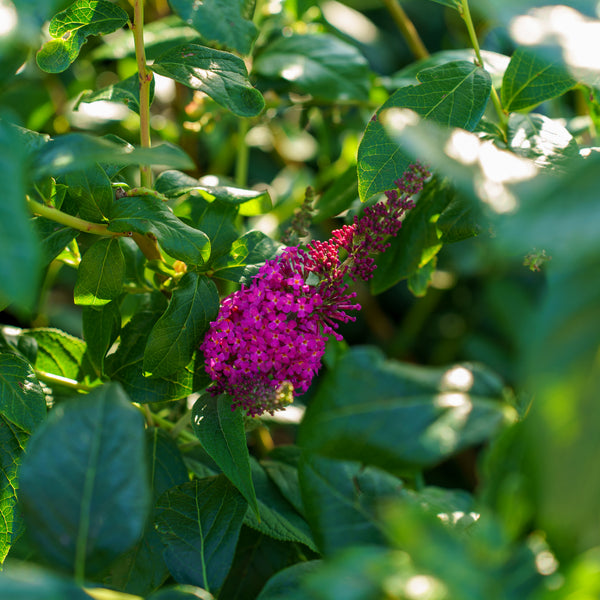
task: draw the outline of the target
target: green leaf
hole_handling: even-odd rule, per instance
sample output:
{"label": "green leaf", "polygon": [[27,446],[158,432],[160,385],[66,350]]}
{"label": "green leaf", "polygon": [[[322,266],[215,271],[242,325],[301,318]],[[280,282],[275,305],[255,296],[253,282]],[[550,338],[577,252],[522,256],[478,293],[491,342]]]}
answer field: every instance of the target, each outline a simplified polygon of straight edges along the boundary
{"label": "green leaf", "polygon": [[565,166],[566,159],[576,159],[579,154],[579,148],[571,133],[561,124],[557,120],[551,119],[541,114],[534,113],[526,114],[512,113],[509,117],[507,134],[509,147],[519,155],[532,160],[537,164],[543,167],[558,167]]}
{"label": "green leaf", "polygon": [[[139,92],[140,87],[137,73],[114,84],[96,91],[89,91],[83,94],[79,99],[75,108],[77,109],[80,103],[91,103],[99,101],[122,102],[130,109],[139,114],[140,108]],[[155,81],[153,78],[150,83],[150,104],[153,100],[155,85]]]}
{"label": "green leaf", "polygon": [[411,161],[410,157],[387,132],[380,118],[382,112],[394,109],[409,109],[426,119],[449,126],[472,130],[479,122],[487,104],[491,88],[490,75],[483,69],[465,61],[455,61],[419,72],[418,77],[420,84],[407,86],[399,89],[382,105],[375,116],[368,124],[358,150],[358,166],[359,192],[361,200],[365,201],[373,195],[394,188],[393,182],[402,176]]}
{"label": "green leaf", "polygon": [[128,20],[128,16],[126,12],[117,6],[106,0],[77,0],[68,8],[55,16],[50,22],[49,33],[53,39],[47,42],[38,52],[36,58],[39,67],[43,70],[50,73],[58,73],[67,69],[77,58],[82,47],[90,35],[103,35],[114,32],[124,26]]}
{"label": "green leaf", "polygon": [[101,307],[85,306],[82,311],[82,318],[83,334],[87,347],[87,355],[99,374],[104,374],[104,361],[106,354],[120,333],[121,327],[121,317],[118,302],[111,302]]}
{"label": "green leaf", "polygon": [[358,197],[358,185],[355,165],[351,165],[333,181],[331,185],[318,198],[315,205],[316,214],[313,218],[313,223],[319,223],[328,218],[335,216],[348,209]]}
{"label": "green leaf", "polygon": [[189,365],[168,377],[160,378],[145,377],[143,371],[144,352],[148,337],[155,323],[164,312],[166,307],[165,297],[159,292],[154,292],[146,301],[123,328],[121,332],[119,345],[116,351],[105,358],[105,371],[111,378],[120,382],[133,401],[138,402],[161,402],[179,399],[187,396],[193,392],[193,368]]}
{"label": "green leaf", "polygon": [[26,179],[28,171],[24,144],[17,131],[4,121],[0,120],[0,178],[2,182],[2,200],[0,204],[0,280],[2,284],[0,291],[0,306],[5,306],[13,302],[24,308],[31,308],[36,300],[42,264],[39,241],[31,224],[25,202],[26,186]]}
{"label": "green leaf", "polygon": [[461,1],[459,0],[432,0],[437,3],[457,10],[461,10],[462,8]]}
{"label": "green leaf", "polygon": [[261,464],[269,477],[277,487],[286,500],[304,517],[304,510],[298,478],[298,464],[301,454],[301,450],[297,446],[289,445],[287,446],[276,446],[269,454],[268,459],[262,459]]}
{"label": "green leaf", "polygon": [[[194,225],[203,231],[209,237],[211,244],[211,255],[209,263],[228,252],[232,244],[239,236],[236,220],[239,213],[238,206],[218,200],[209,202],[201,198],[191,196],[186,202],[186,206],[189,210],[189,217]],[[177,212],[182,216],[182,206]]]}
{"label": "green leaf", "polygon": [[[168,49],[172,47],[181,45],[187,42],[199,42],[199,35],[197,31],[189,27],[176,15],[169,15],[163,18],[144,24],[144,44],[147,60],[154,60]],[[103,43],[91,52],[90,56],[93,61],[116,60],[128,57],[135,58],[135,42],[130,30],[121,30],[112,34],[109,41],[102,39]]]}
{"label": "green leaf", "polygon": [[194,586],[184,585],[179,585],[173,587],[163,588],[150,596],[148,596],[147,600],[214,600],[214,596],[205,590]]}
{"label": "green leaf", "polygon": [[50,413],[46,421],[29,440],[27,453],[20,471],[20,499],[28,531],[47,560],[82,577],[84,573],[97,573],[134,544],[142,533],[149,510],[150,498],[146,470],[143,417],[132,405],[118,384],[109,384],[96,389],[87,396],[63,402]]}
{"label": "green leaf", "polygon": [[[164,546],[154,526],[153,519],[150,519],[141,540],[111,568],[111,584],[127,593],[145,596],[158,587],[167,579],[169,572],[163,558]],[[175,440],[164,430],[156,428],[146,430],[146,448],[149,461],[150,478],[154,502],[169,489],[188,481],[188,473]]]}
{"label": "green leaf", "polygon": [[80,263],[74,291],[74,300],[77,305],[99,307],[107,304],[118,297],[121,293],[125,275],[125,263],[123,253],[120,247],[119,238],[103,238],[93,243],[83,256]]}
{"label": "green leaf", "polygon": [[59,224],[54,221],[40,217],[37,217],[32,220],[37,235],[41,242],[42,257],[44,266],[49,265],[70,243],[75,237],[79,235],[79,231]]}
{"label": "green leaf", "polygon": [[[467,61],[472,63],[478,59],[472,48],[463,48],[461,49],[448,49],[435,52],[427,57],[408,64],[388,78],[383,79],[382,83],[391,92],[410,84],[418,84],[417,74],[423,70],[455,61]],[[483,61],[483,68],[490,74],[493,87],[500,87],[504,73],[510,61],[509,57],[503,54],[486,50],[479,50]]]}
{"label": "green leaf", "polygon": [[299,443],[304,449],[327,457],[361,461],[397,474],[431,467],[463,449],[486,440],[495,434],[503,424],[515,419],[516,411],[501,401],[502,387],[495,376],[483,368],[468,364],[437,368],[419,367],[386,360],[378,350],[368,347],[357,347],[347,352],[324,378],[309,406],[299,431]]}
{"label": "green leaf", "polygon": [[80,587],[75,584],[72,578],[65,577],[36,565],[32,562],[25,563],[11,562],[5,567],[0,575],[0,600],[90,600],[90,596]]}
{"label": "green leaf", "polygon": [[[240,214],[249,216],[266,212],[270,209],[272,204],[268,191],[242,188],[235,185],[226,178],[213,175],[205,176],[197,179],[178,171],[168,170],[161,173],[155,181],[155,190],[169,197],[177,197],[191,192],[193,196],[197,195],[209,202],[216,200],[236,206],[240,205]],[[245,206],[253,204],[260,208],[259,212],[249,212]]]}
{"label": "green leaf", "polygon": [[44,419],[46,414],[46,403],[43,391],[30,364],[22,358],[14,354],[1,352],[0,357],[0,414],[15,427],[27,433],[32,433]]}
{"label": "green leaf", "polygon": [[131,231],[141,234],[151,234],[155,236],[163,249],[171,256],[189,264],[198,265],[204,264],[210,255],[210,242],[205,233],[187,225],[174,216],[170,208],[157,198],[150,196],[141,197],[125,197],[114,203],[112,209],[109,230],[117,232],[126,232]]}
{"label": "green leaf", "polygon": [[443,246],[441,239],[442,233],[436,223],[440,216],[452,200],[454,193],[451,187],[447,183],[432,180],[425,187],[418,199],[415,207],[409,211],[403,222],[402,227],[398,235],[390,240],[390,247],[377,258],[377,267],[371,281],[371,289],[374,294],[378,294],[390,288],[399,281],[412,275],[431,261]]}
{"label": "green leaf", "polygon": [[78,213],[81,218],[94,222],[107,221],[113,201],[113,192],[109,178],[100,165],[94,164],[85,169],[68,173],[65,178],[68,188],[68,193],[77,203]]}
{"label": "green leaf", "polygon": [[353,46],[329,34],[295,34],[290,36],[278,38],[267,46],[257,56],[254,62],[253,70],[264,77],[271,78],[281,78],[291,83],[299,91],[310,94],[317,99],[328,100],[366,100],[369,96],[370,83],[368,63],[364,56]]}
{"label": "green leaf", "polygon": [[225,581],[219,593],[220,598],[226,598],[230,600],[255,600],[267,581],[280,570],[307,559],[307,555],[312,556],[313,552],[307,552],[306,547],[300,544],[279,541],[260,533],[248,527],[243,526],[240,533],[233,564]]}
{"label": "green leaf", "polygon": [[[322,564],[322,560],[313,560],[311,561],[300,562],[278,572],[272,577],[269,580],[259,594],[256,600],[295,600],[297,591],[301,586],[301,582],[305,575],[317,571]],[[302,600],[302,594],[299,599]]]}
{"label": "green leaf", "polygon": [[204,92],[217,102],[238,116],[247,117],[259,115],[264,106],[264,100],[260,92],[251,86],[244,61],[232,54],[189,43],[169,50],[157,58],[151,67],[154,72],[172,79],[188,87]]}
{"label": "green leaf", "polygon": [[167,309],[151,330],[144,354],[144,370],[156,377],[163,377],[171,374],[188,365],[194,352],[200,343],[202,334],[207,330],[210,322],[216,319],[219,308],[219,295],[214,283],[208,277],[189,271],[182,277],[174,291]]}
{"label": "green leaf", "polygon": [[231,410],[231,400],[226,396],[213,397],[206,395],[200,397],[194,405],[192,413],[192,423],[194,431],[204,449],[244,497],[253,511],[259,516],[259,509],[252,479],[249,456],[242,410]]}
{"label": "green leaf", "polygon": [[[17,504],[18,470],[28,436],[25,432],[15,426],[2,415],[0,419],[0,509],[2,517],[0,521],[0,564],[3,562],[12,544],[16,528],[14,510]],[[0,595],[2,590],[1,575],[0,577]],[[0,354],[0,360],[6,355]],[[4,395],[0,388],[0,396]]]}
{"label": "green leaf", "polygon": [[558,57],[554,60],[550,60],[548,56],[542,56],[533,49],[520,47],[515,50],[505,73],[502,84],[501,93],[503,107],[508,111],[528,110],[547,100],[561,95],[576,85],[577,81],[572,77],[562,61],[562,57]]}
{"label": "green leaf", "polygon": [[[247,0],[205,0],[199,4],[193,4],[185,0],[171,0],[170,4],[175,12],[187,23],[196,29],[209,44],[221,46],[238,52],[242,54],[249,54],[258,31],[252,20],[253,7],[254,3]],[[252,10],[247,9],[252,5]]]}
{"label": "green leaf", "polygon": [[158,515],[156,519],[156,526],[166,546],[164,554],[165,562],[176,581],[200,586],[210,591],[217,591],[221,586],[231,565],[244,515],[247,511],[247,504],[237,490],[223,474],[216,477],[188,482],[169,490],[162,496],[157,505]]}
{"label": "green leaf", "polygon": [[84,341],[57,329],[49,328],[37,328],[23,331],[23,337],[34,339],[38,347],[37,357],[34,366],[36,370],[61,376],[70,379],[79,380],[83,377],[86,367],[84,359],[86,345]]}
{"label": "green leaf", "polygon": [[260,521],[253,512],[248,510],[244,524],[275,539],[283,541],[299,542],[307,546],[314,551],[318,551],[307,523],[281,494],[258,462],[251,459],[252,476],[259,507]]}
{"label": "green leaf", "polygon": [[55,176],[81,170],[98,163],[108,163],[112,165],[117,165],[121,168],[125,166],[143,164],[168,166],[174,168],[188,169],[194,166],[188,156],[178,147],[168,144],[162,144],[149,148],[133,148],[129,145],[120,144],[110,140],[79,133],[71,133],[53,139],[42,146],[33,154],[32,159],[33,168],[32,177],[38,179],[48,176]]}
{"label": "green leaf", "polygon": [[253,230],[247,233],[232,244],[229,252],[216,260],[211,265],[215,278],[236,282],[247,282],[253,277],[264,262],[274,256],[280,244],[273,240],[262,232]]}
{"label": "green leaf", "polygon": [[306,509],[307,517],[319,548],[324,555],[332,555],[345,548],[355,545],[384,545],[386,541],[385,527],[377,515],[377,503],[399,495],[402,485],[402,481],[382,471],[370,467],[364,468],[358,463],[323,458],[315,455],[304,453],[299,466],[299,473],[303,502]]}

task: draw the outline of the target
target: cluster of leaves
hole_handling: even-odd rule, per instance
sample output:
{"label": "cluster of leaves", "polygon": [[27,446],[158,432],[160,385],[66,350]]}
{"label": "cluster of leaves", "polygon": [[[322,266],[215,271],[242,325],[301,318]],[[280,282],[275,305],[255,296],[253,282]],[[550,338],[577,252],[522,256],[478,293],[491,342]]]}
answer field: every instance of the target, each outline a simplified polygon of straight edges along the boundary
{"label": "cluster of leaves", "polygon": [[[7,564],[0,578],[0,599],[103,598],[286,600],[357,598],[532,598],[593,597],[600,586],[600,545],[597,516],[598,357],[600,290],[596,137],[600,64],[580,49],[598,28],[592,1],[573,8],[529,2],[446,0],[413,3],[415,17],[433,10],[460,24],[460,33],[448,26],[456,47],[398,63],[385,77],[374,64],[373,52],[393,39],[385,17],[337,2],[193,0],[111,2],[107,0],[0,1],[0,172],[4,185],[0,211],[0,305],[7,322],[0,330],[0,557]],[[379,198],[415,159],[426,163],[434,173],[379,263],[369,291],[377,294],[408,286],[420,311],[441,289],[443,276],[464,277],[469,267],[456,261],[455,247],[485,248],[482,272],[524,261],[534,269],[535,291],[505,286],[495,300],[510,352],[503,365],[512,389],[488,366],[463,360],[420,366],[390,358],[378,347],[331,342],[323,373],[307,395],[305,413],[285,426],[270,417],[248,421],[223,397],[211,397],[198,347],[224,296],[249,279],[281,247],[273,221],[282,233],[310,185],[315,190],[314,235]],[[439,466],[484,444],[476,487],[436,478]],[[62,286],[72,294],[78,322],[74,333],[46,325],[49,297]],[[507,48],[480,50],[469,8],[477,9],[482,28],[492,23],[506,35]],[[122,108],[127,115],[98,122],[85,116],[94,105]],[[417,48],[416,36],[398,2],[384,3]],[[267,427],[282,434],[286,443],[273,446]]]}

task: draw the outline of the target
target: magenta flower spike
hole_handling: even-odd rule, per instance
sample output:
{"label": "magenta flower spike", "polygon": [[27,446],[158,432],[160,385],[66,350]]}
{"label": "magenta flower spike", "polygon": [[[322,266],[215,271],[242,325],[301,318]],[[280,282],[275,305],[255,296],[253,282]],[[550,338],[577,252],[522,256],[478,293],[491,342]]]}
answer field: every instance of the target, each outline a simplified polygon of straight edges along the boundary
{"label": "magenta flower spike", "polygon": [[355,216],[353,224],[334,231],[328,241],[313,241],[304,249],[294,246],[288,247],[273,260],[266,261],[248,287],[244,286],[224,299],[217,319],[212,323],[200,348],[204,354],[206,371],[214,382],[209,389],[213,394],[227,393],[232,399],[232,410],[239,406],[251,417],[284,408],[293,401],[293,396],[306,392],[315,374],[319,371],[328,335],[342,339],[336,330],[340,324],[355,320],[348,312],[359,310],[361,306],[353,301],[357,293],[348,291],[349,283],[358,279],[369,280],[376,266],[373,255],[384,251],[389,245],[388,238],[397,234],[402,224],[401,218],[413,205],[411,198],[420,191],[429,173],[423,166],[417,164],[411,166],[395,184],[397,189],[385,193],[386,200],[365,209],[360,218]]}

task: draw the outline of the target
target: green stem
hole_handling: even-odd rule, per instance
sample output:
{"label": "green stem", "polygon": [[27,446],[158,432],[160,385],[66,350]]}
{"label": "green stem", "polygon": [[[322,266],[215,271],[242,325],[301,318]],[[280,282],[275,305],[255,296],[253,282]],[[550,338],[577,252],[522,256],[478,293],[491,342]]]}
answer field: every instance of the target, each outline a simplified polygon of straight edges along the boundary
{"label": "green stem", "polygon": [[[144,4],[143,0],[134,0],[133,6],[134,12],[134,18],[131,26],[134,37],[135,52],[140,86],[140,140],[142,148],[151,148],[150,125],[150,87],[153,76],[152,72],[147,69],[143,34],[144,18]],[[149,165],[140,165],[140,172],[141,185],[148,188],[152,188],[152,172]]]}
{"label": "green stem", "polygon": [[429,53],[419,35],[414,25],[397,0],[384,0],[385,5],[402,34],[415,58],[422,59],[429,57]]}
{"label": "green stem", "polygon": [[[477,60],[478,66],[483,67],[484,65],[477,36],[472,19],[469,7],[468,0],[461,0],[461,5],[459,9],[459,12],[467,28],[468,32]],[[491,98],[503,129],[505,129],[507,122],[507,116],[503,108],[497,92],[492,84],[491,91]]]}
{"label": "green stem", "polygon": [[242,118],[239,121],[238,129],[237,158],[235,170],[235,181],[237,186],[244,188],[247,186],[249,162],[249,148],[245,141],[246,135],[248,131],[249,127],[248,119]]}
{"label": "green stem", "polygon": [[33,213],[63,225],[88,233],[104,236],[129,236],[129,233],[119,232],[115,232],[109,231],[107,225],[90,222],[82,219],[65,213],[53,207],[45,205],[29,198],[26,199],[30,209]]}
{"label": "green stem", "polygon": [[[177,425],[171,421],[160,416],[155,413],[151,413],[151,417],[155,424],[167,430],[172,431]],[[187,442],[198,444],[199,442],[196,436],[190,432],[184,429],[180,429],[180,430],[176,432],[178,437]]]}
{"label": "green stem", "polygon": [[51,385],[60,385],[69,389],[78,391],[89,392],[93,390],[96,386],[92,386],[61,376],[38,370],[34,372],[39,381],[40,380]]}

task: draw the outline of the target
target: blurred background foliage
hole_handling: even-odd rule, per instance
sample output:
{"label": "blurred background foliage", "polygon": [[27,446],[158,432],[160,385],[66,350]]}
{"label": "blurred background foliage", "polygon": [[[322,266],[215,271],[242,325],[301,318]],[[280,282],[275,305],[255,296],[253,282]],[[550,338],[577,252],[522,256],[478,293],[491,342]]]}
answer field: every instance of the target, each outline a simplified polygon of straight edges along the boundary
{"label": "blurred background foliage", "polygon": [[[391,507],[386,517],[391,549],[357,547],[337,555],[325,568],[304,575],[305,590],[320,590],[314,597],[337,599],[336,582],[355,568],[362,598],[395,597],[394,584],[410,598],[524,598],[535,592],[535,598],[593,598],[598,589],[600,526],[598,511],[600,492],[598,433],[600,424],[598,358],[600,318],[599,212],[597,197],[597,157],[586,164],[565,163],[557,178],[540,178],[514,188],[522,207],[512,218],[481,219],[477,236],[441,247],[428,288],[416,297],[404,280],[375,296],[365,283],[356,286],[362,308],[356,321],[340,328],[348,345],[377,345],[388,358],[434,367],[471,360],[487,365],[515,390],[514,406],[525,421],[509,429],[490,449],[470,448],[426,472],[426,483],[476,493],[487,524],[458,543],[436,520],[410,506]],[[269,213],[245,217],[248,228],[257,228],[278,239],[311,186],[317,199],[311,237],[323,239],[360,210],[356,172],[357,145],[374,112],[398,86],[415,81],[415,58],[382,1],[349,1],[257,0],[255,21],[260,31],[248,63],[252,83],[265,95],[266,108],[259,116],[240,120],[208,97],[156,75],[151,123],[153,140],[178,143],[194,161],[193,177],[219,176],[270,194],[274,207]],[[89,94],[137,73],[129,31],[89,39],[75,65],[61,74],[43,73],[32,59],[32,49],[40,46],[39,27],[69,1],[19,2],[20,27],[17,39],[3,39],[0,115],[18,125],[53,136],[75,131],[115,135],[137,144],[140,117],[123,103],[90,100]],[[340,79],[336,93],[309,79],[278,77],[269,56],[273,40],[330,32],[354,58],[345,66],[360,76]],[[31,315],[12,310],[2,314],[2,322],[22,326],[51,326],[82,336],[80,309],[71,302],[77,272],[62,264],[50,266],[37,308]],[[468,48],[470,43],[464,24],[450,2],[409,1],[402,4],[430,53]],[[575,87],[537,107],[536,112],[561,122],[582,147],[596,147],[598,118],[597,86]],[[517,46],[503,19],[536,3],[472,2],[475,27],[482,49],[509,57]],[[147,55],[150,61],[176,42],[198,35],[172,14],[166,0],[147,1]],[[295,428],[272,425],[276,444],[294,442]],[[327,375],[344,345],[331,344],[320,380]],[[518,539],[524,563],[537,565],[518,579],[519,553],[512,553]],[[540,593],[538,577],[555,574],[557,556],[564,568]],[[414,582],[414,563],[439,578]],[[503,592],[493,593],[494,583],[512,574]],[[318,394],[319,380],[301,401],[308,403]],[[465,573],[447,573],[448,565],[463,564]],[[596,17],[594,2],[576,7]],[[3,0],[0,7],[8,11],[13,4]],[[453,554],[457,559],[445,564],[443,558]],[[11,67],[23,64],[17,75]]]}

